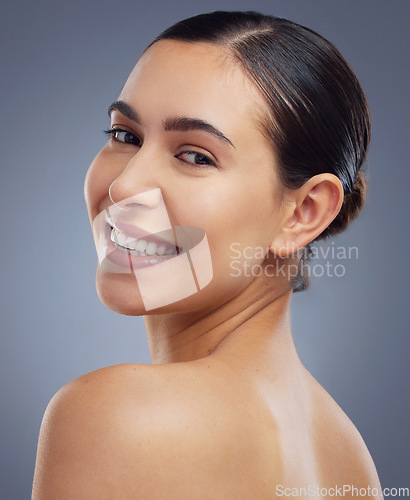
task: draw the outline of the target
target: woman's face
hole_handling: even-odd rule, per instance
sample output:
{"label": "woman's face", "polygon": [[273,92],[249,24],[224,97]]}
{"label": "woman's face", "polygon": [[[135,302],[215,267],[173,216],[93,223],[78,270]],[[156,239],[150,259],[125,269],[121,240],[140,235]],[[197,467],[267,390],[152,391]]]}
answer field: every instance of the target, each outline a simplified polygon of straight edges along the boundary
{"label": "woman's face", "polygon": [[[140,59],[128,79],[118,99],[126,105],[111,107],[111,128],[123,130],[112,135],[91,164],[85,181],[85,196],[91,223],[105,209],[139,194],[159,187],[172,225],[201,227],[206,233],[212,261],[213,278],[208,286],[192,296],[162,308],[160,312],[177,311],[212,310],[245,289],[255,278],[252,273],[235,271],[247,261],[250,266],[263,262],[263,257],[255,249],[268,248],[280,228],[280,188],[274,154],[257,121],[257,111],[262,104],[261,98],[240,67],[216,45],[163,40],[153,45]],[[125,314],[144,314],[144,308],[135,277],[105,271],[99,266],[97,272],[97,288],[101,299],[108,307]],[[141,202],[132,204],[136,212],[149,214],[151,207]],[[182,117],[190,120],[175,122]]]}

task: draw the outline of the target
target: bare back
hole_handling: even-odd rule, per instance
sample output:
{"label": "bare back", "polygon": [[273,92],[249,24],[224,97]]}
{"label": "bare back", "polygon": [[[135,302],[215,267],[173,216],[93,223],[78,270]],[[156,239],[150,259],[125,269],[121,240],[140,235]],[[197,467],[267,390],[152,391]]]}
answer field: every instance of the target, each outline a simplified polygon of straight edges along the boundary
{"label": "bare back", "polygon": [[[59,391],[47,410],[40,436],[38,462],[42,464],[36,472],[33,499],[37,499],[36,489],[42,492],[41,499],[64,493],[67,498],[81,498],[198,499],[267,499],[290,495],[294,487],[303,498],[303,488],[332,488],[352,485],[358,488],[380,488],[373,462],[359,434],[340,408],[306,371],[302,399],[300,386],[293,393],[274,386],[271,392],[257,389],[244,377],[235,375],[231,369],[209,358],[187,363],[151,366],[129,364],[110,367],[80,377]],[[43,491],[53,492],[47,497]],[[324,497],[323,493],[310,497]]]}
{"label": "bare back", "polygon": [[[293,490],[293,496],[312,497],[312,491],[317,492],[316,497],[330,496],[341,488],[345,488],[344,496],[349,498],[352,488],[376,492],[381,490],[375,467],[364,441],[350,420],[337,404],[312,376],[305,370],[304,375],[293,388],[289,385],[273,384],[270,391],[268,387],[255,389],[253,384],[246,384],[241,376],[226,379],[225,394],[230,394],[226,406],[215,403],[215,408],[225,414],[227,427],[234,427],[237,441],[243,439],[249,448],[243,451],[238,463],[236,482],[243,483],[242,492],[249,491],[243,498],[273,498],[289,495]],[[215,384],[225,378],[215,369]],[[234,423],[231,413],[235,407]],[[224,437],[220,436],[220,442],[225,443]],[[214,393],[222,391],[220,387]]]}

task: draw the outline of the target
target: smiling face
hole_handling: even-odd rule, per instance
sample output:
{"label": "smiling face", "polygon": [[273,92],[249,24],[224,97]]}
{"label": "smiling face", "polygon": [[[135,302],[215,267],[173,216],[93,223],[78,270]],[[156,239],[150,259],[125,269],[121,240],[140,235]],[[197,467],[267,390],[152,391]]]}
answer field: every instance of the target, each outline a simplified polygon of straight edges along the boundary
{"label": "smiling face", "polygon": [[[268,248],[280,228],[280,185],[273,151],[260,130],[255,110],[261,106],[262,100],[239,66],[217,45],[163,40],[153,45],[140,59],[127,81],[117,101],[110,107],[111,119],[110,138],[91,164],[85,181],[85,196],[91,223],[105,210],[128,199],[139,222],[150,216],[154,206],[140,194],[160,189],[171,226],[195,226],[205,230],[212,258],[213,278],[207,287],[188,298],[168,306],[161,311],[211,310],[246,288],[255,278],[249,275],[232,276],[232,244],[240,251],[246,248]],[[144,310],[135,277],[105,271],[99,266],[97,272],[97,287],[100,298],[108,307],[125,314],[143,314]],[[251,256],[249,250],[246,257],[251,265],[263,261],[261,255]]]}

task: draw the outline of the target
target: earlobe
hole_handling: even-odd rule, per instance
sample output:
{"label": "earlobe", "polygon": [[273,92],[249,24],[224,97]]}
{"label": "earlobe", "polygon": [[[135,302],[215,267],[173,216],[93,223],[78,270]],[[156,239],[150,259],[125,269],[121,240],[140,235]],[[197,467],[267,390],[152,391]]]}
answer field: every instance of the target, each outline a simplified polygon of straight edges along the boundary
{"label": "earlobe", "polygon": [[315,175],[298,189],[291,190],[286,194],[289,201],[286,206],[284,221],[280,232],[270,246],[271,251],[275,254],[282,257],[290,255],[314,240],[327,228],[337,215],[343,202],[343,188],[341,182],[335,175],[328,173]]}

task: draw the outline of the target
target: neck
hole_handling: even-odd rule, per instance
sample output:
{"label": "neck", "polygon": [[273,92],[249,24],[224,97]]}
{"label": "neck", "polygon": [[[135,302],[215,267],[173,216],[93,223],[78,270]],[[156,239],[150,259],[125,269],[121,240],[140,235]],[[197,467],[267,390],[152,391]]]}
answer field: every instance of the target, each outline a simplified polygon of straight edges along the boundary
{"label": "neck", "polygon": [[144,316],[152,360],[153,364],[190,361],[210,356],[229,358],[233,362],[255,361],[260,364],[265,357],[268,363],[272,363],[272,356],[291,356],[294,360],[298,359],[294,348],[290,325],[290,315],[289,311],[291,291],[280,293],[273,290],[255,295],[255,288],[246,290],[211,312],[201,313],[185,313]]}

